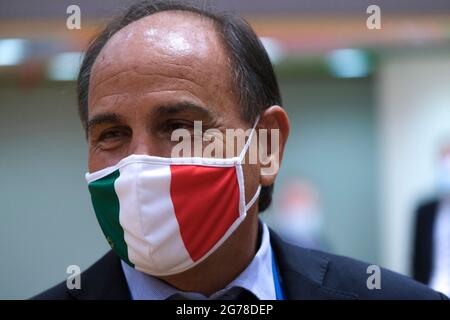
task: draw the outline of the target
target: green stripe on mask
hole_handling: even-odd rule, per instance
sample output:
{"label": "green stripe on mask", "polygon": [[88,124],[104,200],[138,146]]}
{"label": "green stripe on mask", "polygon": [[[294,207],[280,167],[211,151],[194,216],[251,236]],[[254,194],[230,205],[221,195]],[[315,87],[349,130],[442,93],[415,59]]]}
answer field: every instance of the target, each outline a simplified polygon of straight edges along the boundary
{"label": "green stripe on mask", "polygon": [[88,186],[91,196],[92,202],[97,219],[108,242],[114,251],[127,263],[133,267],[135,266],[129,261],[127,245],[124,239],[124,231],[120,223],[119,217],[120,213],[120,207],[119,200],[114,187],[115,182],[120,175],[119,169],[98,180],[91,182]]}

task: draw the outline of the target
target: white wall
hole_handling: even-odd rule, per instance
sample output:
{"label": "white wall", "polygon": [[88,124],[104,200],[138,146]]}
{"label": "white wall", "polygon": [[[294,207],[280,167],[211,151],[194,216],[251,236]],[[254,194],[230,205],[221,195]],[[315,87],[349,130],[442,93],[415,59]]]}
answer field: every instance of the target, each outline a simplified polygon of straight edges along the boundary
{"label": "white wall", "polygon": [[436,174],[436,154],[439,143],[443,136],[450,133],[450,55],[425,55],[407,56],[392,55],[383,59],[378,77],[379,136],[380,158],[380,225],[379,234],[382,264],[399,272],[409,274],[411,258],[410,254],[413,228],[413,213],[418,202],[433,191]]}

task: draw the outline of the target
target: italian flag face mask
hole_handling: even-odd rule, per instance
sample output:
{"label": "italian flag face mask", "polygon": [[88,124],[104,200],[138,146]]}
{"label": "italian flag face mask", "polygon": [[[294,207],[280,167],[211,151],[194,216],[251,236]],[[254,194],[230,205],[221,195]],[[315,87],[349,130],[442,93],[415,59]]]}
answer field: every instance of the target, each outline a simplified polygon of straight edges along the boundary
{"label": "italian flag face mask", "polygon": [[247,211],[258,198],[261,188],[260,184],[251,200],[246,205],[242,162],[248,149],[256,127],[256,123],[239,157],[223,159],[194,157],[186,158],[166,158],[143,155],[131,155],[123,159],[114,166],[86,174],[86,178],[96,216],[103,232],[110,245],[122,260],[138,270],[151,275],[160,276],[176,274],[189,269],[200,263],[221,246],[224,242],[237,228],[246,216]]}

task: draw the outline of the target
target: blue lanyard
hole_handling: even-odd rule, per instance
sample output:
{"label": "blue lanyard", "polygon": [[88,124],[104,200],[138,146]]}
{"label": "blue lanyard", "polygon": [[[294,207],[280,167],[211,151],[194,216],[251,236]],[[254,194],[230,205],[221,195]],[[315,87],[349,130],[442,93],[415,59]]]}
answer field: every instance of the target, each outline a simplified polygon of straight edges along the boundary
{"label": "blue lanyard", "polygon": [[276,296],[276,300],[285,300],[285,297],[282,290],[280,280],[278,269],[273,252],[272,253],[272,267],[274,283]]}

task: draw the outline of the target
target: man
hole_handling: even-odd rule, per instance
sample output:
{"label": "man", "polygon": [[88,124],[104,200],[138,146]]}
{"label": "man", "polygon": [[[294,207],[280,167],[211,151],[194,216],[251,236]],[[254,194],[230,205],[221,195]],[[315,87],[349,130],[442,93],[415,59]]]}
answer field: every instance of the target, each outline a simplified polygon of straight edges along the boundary
{"label": "man", "polygon": [[[270,206],[272,190],[289,132],[288,117],[282,108],[278,85],[268,57],[257,37],[245,21],[232,15],[223,15],[181,4],[146,1],[133,6],[121,17],[111,22],[89,48],[82,65],[78,81],[80,115],[86,131],[89,147],[89,173],[87,177],[95,211],[101,227],[113,249],[81,275],[81,290],[68,290],[65,282],[39,295],[38,299],[347,299],[395,298],[420,299],[440,299],[444,296],[410,279],[386,270],[380,271],[381,287],[375,288],[368,284],[368,265],[346,258],[300,248],[284,242],[258,219],[258,213]],[[203,130],[216,129],[221,133],[228,129],[254,129],[248,136],[245,147],[234,148],[231,156],[217,162],[202,156],[190,158],[183,165],[183,158],[172,157],[176,143],[171,139],[175,130],[191,132],[195,121],[202,121]],[[259,138],[261,129],[267,129],[269,140],[275,140],[275,147],[265,147],[265,161],[245,162],[251,139]]]}
{"label": "man", "polygon": [[445,144],[441,151],[439,159],[438,196],[434,199],[424,203],[419,206],[416,213],[413,260],[413,273],[414,279],[446,294],[450,294],[450,144]]}

